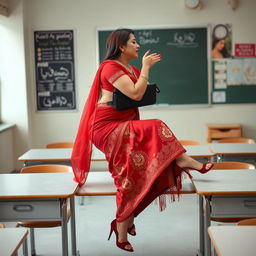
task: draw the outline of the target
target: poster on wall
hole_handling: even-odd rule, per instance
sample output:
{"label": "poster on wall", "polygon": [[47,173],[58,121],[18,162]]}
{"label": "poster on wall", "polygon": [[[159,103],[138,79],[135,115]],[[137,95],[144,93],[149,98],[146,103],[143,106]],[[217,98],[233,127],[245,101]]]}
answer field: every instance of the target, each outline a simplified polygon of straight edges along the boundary
{"label": "poster on wall", "polygon": [[213,25],[212,34],[212,46],[211,57],[214,59],[219,59],[228,58],[232,57],[232,28],[231,24],[216,24],[218,25]]}
{"label": "poster on wall", "polygon": [[76,109],[75,86],[74,54],[74,35],[73,30],[43,30],[38,31],[34,31],[34,48],[35,62],[36,84],[37,111],[52,110],[72,110]]}

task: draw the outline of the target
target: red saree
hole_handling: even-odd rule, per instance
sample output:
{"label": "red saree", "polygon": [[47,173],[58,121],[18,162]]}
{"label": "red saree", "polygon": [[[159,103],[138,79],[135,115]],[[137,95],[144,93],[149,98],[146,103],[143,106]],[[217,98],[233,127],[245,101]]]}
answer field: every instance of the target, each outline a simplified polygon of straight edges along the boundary
{"label": "red saree", "polygon": [[[178,195],[181,188],[181,173],[175,173],[175,159],[181,154],[185,152],[185,150],[165,123],[158,119],[144,120],[139,120],[139,114],[138,109],[133,109],[118,111],[111,106],[104,104],[96,104],[92,117],[92,129],[91,138],[94,145],[105,153],[109,166],[109,170],[113,178],[117,188],[116,201],[117,206],[116,219],[120,222],[128,218],[133,212],[135,217],[149,204],[168,189],[176,191]],[[119,72],[124,72],[129,75],[127,70],[115,62],[110,60],[112,66],[115,66],[113,74],[110,69],[109,80],[113,81],[113,77],[119,68]],[[163,209],[165,205],[165,200],[160,200],[160,205]],[[130,78],[136,83],[136,76]],[[105,68],[112,68],[109,64]],[[74,148],[75,152],[77,152],[76,146]]]}

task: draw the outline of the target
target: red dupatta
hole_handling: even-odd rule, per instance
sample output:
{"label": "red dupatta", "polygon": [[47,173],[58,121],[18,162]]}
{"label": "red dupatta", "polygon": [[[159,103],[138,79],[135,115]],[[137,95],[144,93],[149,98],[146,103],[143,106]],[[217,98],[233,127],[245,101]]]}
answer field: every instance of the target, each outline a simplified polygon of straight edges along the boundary
{"label": "red dupatta", "polygon": [[101,72],[104,66],[113,60],[107,60],[102,62],[97,72],[95,77],[88,97],[86,102],[80,122],[78,131],[73,148],[71,158],[71,162],[74,174],[74,180],[79,183],[79,186],[81,186],[85,183],[90,167],[91,158],[92,150],[92,137],[93,125],[95,117],[95,107],[99,99],[101,89],[100,86],[101,81],[100,80]]}

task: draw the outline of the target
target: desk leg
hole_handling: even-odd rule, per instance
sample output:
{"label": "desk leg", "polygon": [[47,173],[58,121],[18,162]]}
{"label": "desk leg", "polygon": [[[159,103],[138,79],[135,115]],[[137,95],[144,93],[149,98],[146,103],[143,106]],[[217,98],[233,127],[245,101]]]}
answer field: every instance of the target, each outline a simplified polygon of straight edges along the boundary
{"label": "desk leg", "polygon": [[204,219],[203,202],[203,197],[199,195],[199,237],[200,241],[199,239],[200,245],[199,243],[200,248],[199,249],[198,256],[200,256],[204,255]]}
{"label": "desk leg", "polygon": [[26,238],[23,243],[23,256],[28,256],[28,242],[27,244],[28,240],[27,238]]}
{"label": "desk leg", "polygon": [[71,217],[71,235],[72,251],[72,256],[76,256],[80,254],[78,252],[77,254],[76,241],[76,231],[75,214],[75,201],[73,196],[71,199],[70,197],[70,201]]}
{"label": "desk leg", "polygon": [[62,212],[62,244],[62,256],[68,256],[68,240],[67,223],[67,199],[63,199],[61,200]]}
{"label": "desk leg", "polygon": [[210,239],[208,233],[208,228],[210,225],[210,201],[208,197],[205,197],[205,207],[204,224],[204,233],[205,249],[205,256],[210,256],[211,254],[211,246]]}

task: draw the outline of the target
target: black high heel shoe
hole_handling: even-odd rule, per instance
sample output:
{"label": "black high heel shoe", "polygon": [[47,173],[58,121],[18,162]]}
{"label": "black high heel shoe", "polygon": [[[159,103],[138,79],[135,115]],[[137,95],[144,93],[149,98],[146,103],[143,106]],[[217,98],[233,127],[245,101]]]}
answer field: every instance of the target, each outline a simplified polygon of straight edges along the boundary
{"label": "black high heel shoe", "polygon": [[128,241],[126,242],[122,242],[122,243],[118,241],[118,234],[117,230],[116,219],[112,221],[111,224],[110,233],[108,239],[109,241],[114,230],[116,237],[116,243],[117,247],[118,247],[123,250],[131,252],[135,251],[132,249],[134,248],[126,249],[128,248],[124,248],[128,245],[130,245],[131,247],[131,245]]}

